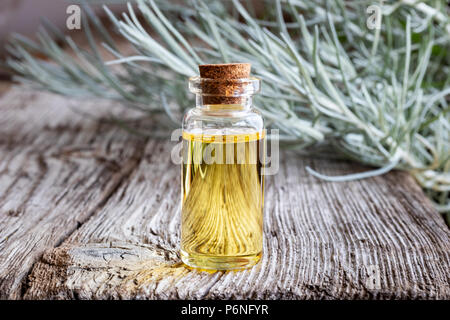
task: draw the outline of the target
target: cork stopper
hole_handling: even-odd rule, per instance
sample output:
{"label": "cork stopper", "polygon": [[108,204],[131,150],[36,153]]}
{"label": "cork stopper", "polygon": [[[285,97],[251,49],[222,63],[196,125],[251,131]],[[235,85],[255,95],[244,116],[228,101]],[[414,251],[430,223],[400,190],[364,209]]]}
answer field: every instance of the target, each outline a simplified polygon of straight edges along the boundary
{"label": "cork stopper", "polygon": [[204,95],[203,100],[203,104],[237,104],[241,103],[242,99],[241,95],[245,92],[246,79],[250,77],[251,63],[229,63],[227,64],[210,64],[200,65],[199,68],[200,76],[202,80],[201,87]]}
{"label": "cork stopper", "polygon": [[199,70],[201,78],[216,79],[236,79],[247,78],[250,76],[251,64],[249,63],[229,63],[227,64],[211,64],[199,65]]}

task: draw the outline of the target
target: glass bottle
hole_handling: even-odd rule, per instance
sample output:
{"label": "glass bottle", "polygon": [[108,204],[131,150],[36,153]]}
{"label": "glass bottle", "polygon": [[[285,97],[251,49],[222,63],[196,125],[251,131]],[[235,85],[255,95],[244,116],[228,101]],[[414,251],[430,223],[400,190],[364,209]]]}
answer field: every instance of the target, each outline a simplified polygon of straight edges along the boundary
{"label": "glass bottle", "polygon": [[207,270],[228,270],[249,268],[261,259],[263,235],[264,172],[265,150],[265,131],[262,115],[252,106],[252,96],[260,90],[260,80],[250,76],[250,64],[199,65],[200,76],[190,78],[189,85],[190,91],[196,94],[196,107],[186,113],[183,120],[183,156],[181,185],[182,201],[181,245],[181,257],[183,262],[190,267]]}

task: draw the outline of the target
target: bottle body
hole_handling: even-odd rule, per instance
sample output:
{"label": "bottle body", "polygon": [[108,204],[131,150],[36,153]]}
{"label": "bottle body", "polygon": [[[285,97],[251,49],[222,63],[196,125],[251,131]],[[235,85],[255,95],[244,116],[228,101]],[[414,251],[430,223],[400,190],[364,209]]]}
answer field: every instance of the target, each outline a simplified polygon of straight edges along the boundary
{"label": "bottle body", "polygon": [[197,106],[185,115],[183,123],[183,156],[181,184],[182,196],[181,256],[184,263],[192,267],[209,270],[227,270],[247,268],[257,263],[261,257],[263,236],[264,181],[265,143],[265,131],[262,117],[249,103],[245,104]]}

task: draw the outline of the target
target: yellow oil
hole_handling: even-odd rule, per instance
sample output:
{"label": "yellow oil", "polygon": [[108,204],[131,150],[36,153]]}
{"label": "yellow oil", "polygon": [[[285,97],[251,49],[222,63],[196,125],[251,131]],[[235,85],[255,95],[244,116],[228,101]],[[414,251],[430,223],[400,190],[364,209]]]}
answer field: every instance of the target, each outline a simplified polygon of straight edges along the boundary
{"label": "yellow oil", "polygon": [[184,263],[191,267],[207,270],[230,270],[247,268],[257,263],[261,257],[263,236],[264,170],[265,141],[264,132],[258,132],[227,134],[195,134],[183,132],[182,196],[181,256]]}

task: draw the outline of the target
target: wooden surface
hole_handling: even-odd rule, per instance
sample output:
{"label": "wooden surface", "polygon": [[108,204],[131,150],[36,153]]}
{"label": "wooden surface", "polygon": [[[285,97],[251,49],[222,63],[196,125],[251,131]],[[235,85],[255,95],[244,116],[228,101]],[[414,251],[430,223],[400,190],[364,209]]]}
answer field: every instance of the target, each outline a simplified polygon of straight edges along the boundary
{"label": "wooden surface", "polygon": [[178,252],[179,236],[179,168],[170,162],[170,152],[174,144],[169,141],[139,138],[105,122],[91,120],[79,112],[93,112],[105,116],[110,112],[123,112],[121,107],[107,103],[75,101],[44,93],[31,92],[21,87],[14,87],[0,96],[0,299],[90,299],[131,298],[150,299],[257,298],[278,299],[433,298],[450,299],[450,233],[444,222],[409,175],[403,172],[393,172],[385,176],[345,183],[331,183],[318,180],[306,173],[304,167],[308,165],[325,174],[341,174],[368,169],[348,162],[301,158],[291,153],[282,152],[280,173],[267,179],[265,210],[264,257],[258,265],[248,271],[207,273],[188,270],[180,263]]}

